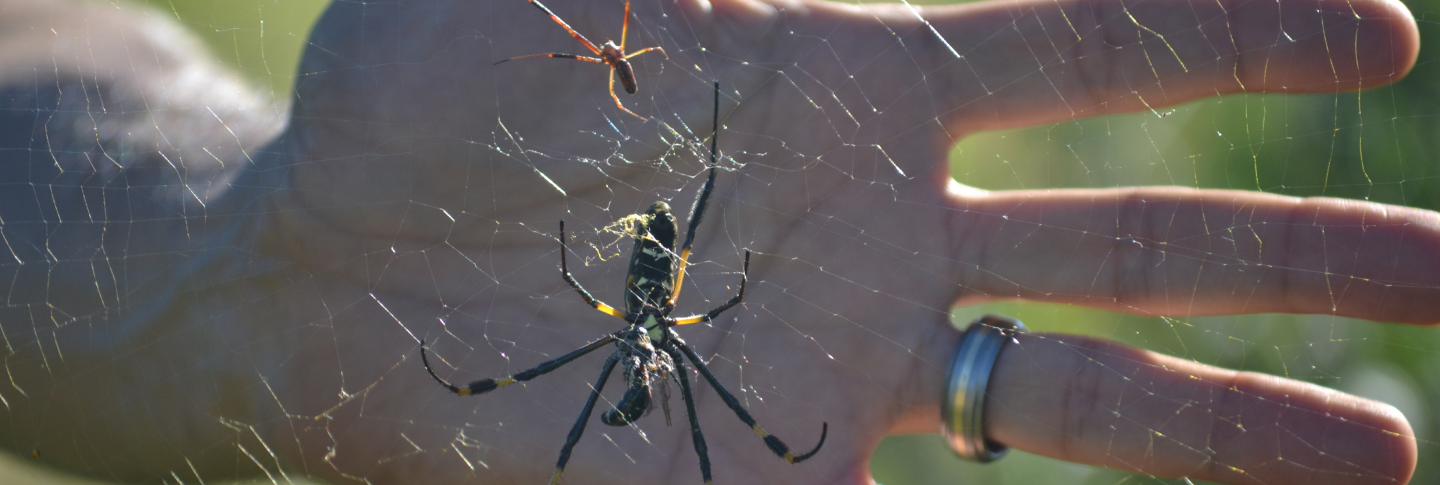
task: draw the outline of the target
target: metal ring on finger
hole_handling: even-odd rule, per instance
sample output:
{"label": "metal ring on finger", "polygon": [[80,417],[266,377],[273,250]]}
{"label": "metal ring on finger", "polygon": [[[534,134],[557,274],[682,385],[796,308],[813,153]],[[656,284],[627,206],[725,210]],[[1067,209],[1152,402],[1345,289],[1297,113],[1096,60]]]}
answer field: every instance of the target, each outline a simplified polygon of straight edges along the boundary
{"label": "metal ring on finger", "polygon": [[986,315],[971,323],[958,343],[948,371],[946,391],[942,398],[942,432],[953,451],[962,458],[984,463],[999,459],[1008,452],[1010,446],[985,438],[983,431],[984,406],[989,382],[999,355],[1006,343],[1014,340],[1014,334],[1026,332],[1026,327],[1018,320],[996,315]]}

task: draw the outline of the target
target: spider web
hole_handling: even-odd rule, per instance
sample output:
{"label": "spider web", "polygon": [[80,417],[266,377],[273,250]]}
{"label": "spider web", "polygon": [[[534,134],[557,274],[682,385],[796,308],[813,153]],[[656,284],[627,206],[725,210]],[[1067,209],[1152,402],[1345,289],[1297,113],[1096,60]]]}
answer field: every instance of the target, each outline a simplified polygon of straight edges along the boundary
{"label": "spider web", "polygon": [[[145,226],[183,220],[204,227],[209,202],[229,190],[267,190],[275,187],[229,187],[238,166],[129,165],[130,158],[94,156],[45,181],[11,172],[27,196],[57,197],[96,185],[147,189],[125,205],[77,215],[55,199],[35,199],[39,229],[11,221],[3,228],[11,260],[0,264],[16,282],[32,272],[91,282],[102,303],[34,288],[12,288],[1,321],[12,385],[0,389],[7,410],[41,388],[90,404],[43,415],[8,415],[13,431],[61,415],[107,427],[120,420],[137,429],[163,423],[162,407],[132,402],[106,407],[106,395],[64,388],[71,374],[165,359],[168,375],[134,381],[165,393],[164,382],[260,390],[290,418],[291,435],[265,435],[242,409],[202,418],[232,431],[231,439],[161,451],[163,460],[228,452],[246,481],[311,483],[308,471],[282,467],[273,449],[328,438],[326,463],[358,481],[395,462],[433,459],[483,478],[494,462],[522,460],[549,471],[554,456],[517,456],[491,437],[503,430],[572,421],[604,352],[496,398],[524,402],[529,411],[492,413],[488,403],[471,402],[471,414],[452,419],[366,412],[369,400],[385,400],[386,379],[419,371],[418,354],[378,353],[363,365],[341,360],[325,369],[343,383],[328,401],[315,403],[270,391],[272,371],[319,347],[375,337],[352,329],[336,316],[356,307],[382,308],[406,334],[436,342],[445,376],[459,381],[523,370],[602,334],[570,335],[531,315],[470,313],[470,306],[494,296],[484,288],[519,286],[528,272],[554,273],[559,253],[521,262],[513,272],[496,272],[491,263],[465,257],[468,241],[407,250],[402,244],[370,253],[376,259],[395,252],[460,269],[476,288],[466,294],[439,289],[449,272],[434,270],[435,287],[416,291],[450,312],[439,322],[413,320],[404,302],[313,293],[320,318],[279,338],[298,342],[277,355],[249,355],[253,337],[218,325],[237,307],[261,305],[278,294],[307,292],[311,276],[295,271],[288,285],[214,304],[212,320],[172,322],[164,329],[131,326],[149,320],[135,315],[158,307],[153,296],[134,297],[126,289],[162,275],[126,273],[126,266],[149,257],[201,265],[216,243],[198,236],[189,248],[146,254]],[[1327,95],[1233,95],[1132,113],[1094,117],[1078,109],[1068,122],[966,136],[951,151],[951,169],[958,183],[988,190],[1121,187],[1155,185],[1243,190],[1295,196],[1326,196],[1440,210],[1440,168],[1434,163],[1440,120],[1440,70],[1435,61],[1437,1],[1405,1],[1421,25],[1421,60],[1407,79],[1389,87]],[[1440,418],[1433,403],[1440,401],[1440,333],[1327,315],[1145,316],[1086,308],[1083,296],[1078,305],[1006,302],[932,309],[960,325],[988,312],[1017,317],[1033,330],[1101,337],[1205,364],[1294,378],[1393,404],[1414,426],[1422,457],[1413,483],[1440,483]],[[636,192],[686,208],[704,177],[709,128],[658,115],[686,102],[645,96],[644,87],[637,96],[620,95],[628,108],[658,117],[646,125],[624,117],[601,88],[578,110],[604,114],[610,122],[575,133],[606,148],[595,153],[572,153],[503,129],[473,135],[467,142],[527,167],[536,186],[559,193],[555,219],[568,218],[575,275],[597,298],[618,304],[631,241],[612,224],[645,208],[618,203]],[[808,268],[808,278],[783,280],[752,273],[746,303],[719,322],[683,328],[685,338],[728,342],[722,350],[701,354],[757,419],[803,451],[816,430],[786,420],[800,409],[823,415],[824,404],[774,384],[785,369],[762,349],[781,348],[846,367],[847,355],[832,335],[808,332],[809,322],[787,321],[781,306],[808,304],[800,296],[828,284],[874,293],[878,305],[905,305],[910,296],[827,270],[834,258],[895,257],[889,238],[866,231],[874,221],[830,217],[817,207],[825,234],[850,250],[828,254],[775,252],[764,257]],[[236,111],[261,110],[283,120],[301,49],[326,2],[303,0],[153,0],[148,4],[102,4],[134,14],[135,21],[182,27],[237,73],[237,97],[210,110],[214,139],[195,141],[166,139],[180,124],[152,123],[155,144],[257,147],[280,128],[234,126],[224,120]],[[876,162],[861,166],[794,144],[784,134],[725,124],[721,135],[767,140],[721,157],[719,178],[677,314],[700,312],[727,300],[761,219],[745,217],[766,203],[742,197],[796,172],[823,172],[894,193],[894,212],[907,209],[903,183],[915,179],[877,143],[847,141],[847,148]],[[872,473],[883,484],[978,483],[1192,483],[1056,461],[1017,451],[993,465],[957,461],[936,434],[887,437],[873,456]],[[11,452],[0,478],[4,483],[101,484],[120,475],[91,441],[111,430],[56,441],[18,431],[5,440]],[[856,114],[832,108],[843,93],[860,92],[862,99],[888,99],[852,81],[829,81],[794,65],[768,64],[754,52],[723,59],[768,78],[781,95],[810,100],[817,119],[843,136],[856,131]],[[576,452],[596,453],[635,468],[662,454],[686,432],[678,399],[672,399],[676,424],[667,429],[654,414],[632,427],[608,428],[592,424]],[[439,447],[396,433],[388,457],[356,462],[344,434],[325,436],[336,419],[414,422],[446,428],[455,440]],[[637,16],[630,22],[630,46],[663,46],[670,59],[651,53],[636,62],[640,79],[666,72],[687,72],[698,89],[709,85],[706,67],[687,61],[707,46],[679,41],[664,22]],[[554,238],[553,220],[480,220],[417,195],[405,208],[414,220],[451,226],[494,224],[500,234]],[[236,353],[256,362],[254,373],[226,382],[194,382],[211,358],[191,353],[176,335],[200,332],[234,345]],[[608,183],[600,196],[570,194],[541,167],[558,162],[585,164]],[[58,237],[133,238],[132,253],[56,254],[44,243]],[[116,129],[84,97],[35,100],[32,105],[85,114],[73,133],[100,133]],[[73,357],[91,350],[87,337],[133,341],[128,355],[100,363]],[[532,294],[571,314],[599,318],[554,277],[555,287]],[[81,449],[83,477],[62,475],[38,464],[59,448]],[[900,344],[839,313],[828,324],[892,348]],[[792,35],[818,58],[845,58],[829,38]],[[234,479],[177,467],[166,483],[222,483]],[[21,147],[63,143],[60,133],[24,133]],[[118,222],[75,237],[64,220]],[[1158,56],[1174,49],[1164,37],[1133,40]],[[792,330],[759,336],[754,321],[762,315]],[[532,70],[604,69],[539,59]],[[721,102],[731,109],[747,102],[744,93],[728,86]],[[523,21],[568,42],[562,31],[538,16]],[[128,145],[115,150],[143,161],[156,148]],[[560,16],[582,15],[573,2],[549,1]],[[625,155],[639,145],[665,155],[636,161]],[[190,161],[225,158],[203,149],[185,152]],[[1047,58],[1016,59],[1042,76]],[[214,273],[207,282],[222,287],[240,275]],[[1175,252],[1166,257],[1224,259],[1225,255]],[[574,398],[559,403],[535,397],[564,391]],[[881,113],[888,107],[874,103],[846,108]],[[613,377],[602,406],[615,400],[618,377]],[[957,66],[972,54],[950,49]],[[915,261],[942,259],[949,255],[916,254]],[[479,26],[467,42],[487,42]],[[46,150],[30,148],[29,156],[51,159]],[[1178,443],[1203,453],[1206,443]],[[1117,418],[1126,420],[1126,405],[1116,404]],[[908,53],[896,35],[895,55]],[[893,379],[859,370],[869,380]],[[706,422],[706,431],[732,423]],[[103,45],[68,52],[96,53]],[[620,177],[638,169],[647,177]]]}

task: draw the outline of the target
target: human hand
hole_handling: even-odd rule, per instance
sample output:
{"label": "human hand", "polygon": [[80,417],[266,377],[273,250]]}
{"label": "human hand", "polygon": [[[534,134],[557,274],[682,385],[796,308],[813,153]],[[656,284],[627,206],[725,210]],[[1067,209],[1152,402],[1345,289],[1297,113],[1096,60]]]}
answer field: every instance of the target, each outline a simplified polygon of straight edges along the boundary
{"label": "human hand", "polygon": [[[336,3],[317,27],[298,84],[294,117],[282,143],[249,174],[287,174],[275,187],[231,246],[280,268],[230,279],[208,299],[248,294],[225,318],[191,308],[164,318],[195,328],[230,320],[247,335],[196,346],[250,343],[242,356],[226,357],[258,402],[259,436],[293,468],[337,482],[352,476],[383,483],[539,482],[551,475],[556,454],[598,370],[598,354],[529,383],[477,397],[457,398],[425,376],[417,358],[421,338],[432,344],[441,376],[459,382],[521,371],[618,328],[619,322],[589,309],[560,279],[555,224],[563,217],[573,234],[571,272],[599,298],[616,304],[624,270],[601,228],[662,198],[687,207],[706,165],[699,139],[708,135],[711,79],[722,84],[720,149],[726,156],[679,304],[684,314],[707,310],[732,295],[744,248],[754,251],[745,303],[712,325],[677,329],[765,427],[798,450],[807,450],[826,421],[830,436],[815,458],[794,466],[776,458],[701,384],[696,401],[719,483],[867,483],[869,454],[886,433],[936,431],[946,366],[959,334],[946,321],[952,303],[1021,298],[1151,314],[1321,313],[1414,323],[1435,322],[1437,215],[1431,212],[1334,199],[1297,199],[1249,192],[1156,188],[991,193],[955,185],[944,163],[951,144],[967,133],[1162,106],[1235,91],[1331,92],[1385,84],[1408,71],[1418,46],[1413,19],[1397,4],[1320,2],[1205,3],[992,3],[920,10],[939,38],[903,6],[733,2],[635,2],[627,49],[663,45],[670,60],[656,53],[635,58],[640,92],[619,99],[648,122],[617,109],[604,86],[607,67],[554,58],[491,64],[517,55],[585,49],[533,6],[518,1]],[[1063,335],[1034,335],[1003,352],[992,381],[986,434],[1009,445],[1054,457],[1153,474],[1239,483],[1357,483],[1403,481],[1415,467],[1415,443],[1408,424],[1388,406],[1291,380],[1236,373],[1104,342]],[[650,416],[631,430],[592,424],[566,469],[572,483],[683,483],[700,481],[688,431]],[[616,35],[623,3],[551,1],[546,5],[594,42]],[[1120,417],[1110,407],[1122,394],[1154,398]],[[1326,252],[1338,246],[1360,258],[1337,270]],[[1283,448],[1291,467],[1275,466],[1277,441],[1309,445]],[[1350,287],[1338,301],[1326,282],[1338,274]],[[1319,20],[1353,11],[1362,20],[1336,24]],[[1041,27],[1071,26],[1078,35],[1056,36]],[[1236,430],[1234,421],[1284,424]],[[1277,42],[1279,25],[1296,43]],[[200,468],[226,466],[221,455]],[[1254,237],[1231,241],[1231,229]]]}
{"label": "human hand", "polygon": [[[406,5],[387,15],[338,5],[318,30],[305,71],[321,73],[301,86],[297,112],[306,138],[285,213],[374,241],[362,254],[380,254],[403,232],[402,254],[421,250],[426,257],[387,261],[385,279],[370,279],[376,264],[354,265],[351,278],[368,283],[382,301],[417,300],[397,316],[413,339],[428,339],[446,358],[445,377],[461,381],[518,372],[610,331],[617,322],[589,310],[558,280],[552,220],[567,219],[573,232],[589,234],[659,198],[688,206],[705,158],[677,141],[706,136],[709,79],[723,86],[721,151],[729,155],[707,223],[700,228],[682,312],[712,307],[732,293],[742,248],[755,251],[745,309],[709,328],[679,328],[729,386],[765,390],[748,401],[762,423],[797,449],[809,448],[821,420],[832,423],[829,441],[813,460],[796,466],[769,457],[756,438],[704,389],[697,402],[719,481],[865,482],[869,452],[886,432],[937,430],[937,395],[957,334],[945,321],[951,303],[1003,298],[1057,301],[1131,312],[1190,315],[1259,312],[1321,313],[1432,324],[1436,234],[1434,213],[1348,201],[1171,188],[988,193],[952,184],[944,162],[950,145],[966,133],[1168,105],[1230,91],[1330,92],[1384,84],[1408,71],[1417,46],[1413,22],[1398,4],[1370,3],[1354,7],[1363,21],[1336,27],[1321,18],[1351,11],[1348,3],[1272,3],[1210,4],[1052,4],[992,3],[922,10],[960,60],[904,6],[729,2],[635,3],[628,51],[660,43],[669,55],[635,57],[641,91],[619,101],[651,121],[643,122],[615,108],[603,86],[607,67],[545,58],[492,66],[495,60],[542,52],[584,52],[541,12],[519,2]],[[1413,467],[1415,445],[1407,424],[1392,408],[1295,381],[1235,373],[1076,336],[1027,336],[998,363],[986,430],[996,440],[1049,456],[1155,474],[1235,482],[1287,482],[1322,469],[1335,484],[1404,479]],[[424,416],[427,451],[460,434],[513,451],[512,467],[473,470],[438,457],[424,477],[542,479],[596,370],[578,362],[564,375],[526,388],[523,396],[452,397],[423,379],[399,385],[425,409],[386,414]],[[591,480],[682,482],[699,477],[686,432],[642,425],[650,441],[633,432],[608,433],[616,448],[580,445],[568,469]],[[552,2],[550,9],[596,44],[615,32],[622,4]],[[1327,286],[1327,247],[1374,257],[1344,269],[1352,288],[1337,302]],[[611,262],[572,272],[602,298],[619,293],[622,265]],[[355,251],[330,252],[330,240],[295,255],[341,275]],[[1106,404],[1138,391],[1135,381],[1157,396],[1147,411],[1117,418]],[[1314,457],[1285,447],[1294,468],[1264,466],[1277,458],[1264,444],[1287,440],[1313,445]],[[444,309],[430,280],[455,290],[474,280],[460,309]],[[373,34],[399,22],[404,41],[382,51]],[[1235,415],[1243,422],[1285,420],[1286,426],[1225,432]],[[1138,37],[1166,47],[1111,49],[1105,40]],[[1254,243],[1230,243],[1214,221],[1255,234]],[[1337,53],[1316,30],[1326,24],[1330,38],[1357,39]],[[1082,36],[1057,38],[1041,30],[1068,23]],[[375,205],[331,204],[359,192]],[[1296,42],[1275,44],[1281,25]],[[551,412],[520,414],[540,402]],[[397,432],[380,425],[375,440]],[[1415,255],[1397,265],[1391,254]]]}

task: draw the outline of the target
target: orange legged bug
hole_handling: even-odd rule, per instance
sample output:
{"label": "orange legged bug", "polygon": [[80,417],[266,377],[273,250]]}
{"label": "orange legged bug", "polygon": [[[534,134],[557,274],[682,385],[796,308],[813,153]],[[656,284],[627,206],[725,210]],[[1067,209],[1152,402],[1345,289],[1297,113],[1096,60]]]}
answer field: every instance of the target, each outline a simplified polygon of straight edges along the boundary
{"label": "orange legged bug", "polygon": [[625,47],[628,30],[628,21],[630,17],[630,1],[626,0],[624,21],[622,25],[621,42],[617,45],[611,40],[598,47],[579,33],[537,0],[528,0],[566,30],[578,41],[599,57],[590,57],[561,53],[549,53],[520,56],[496,62],[495,65],[513,60],[536,57],[543,57],[573,59],[595,64],[602,64],[610,66],[612,74],[609,78],[609,92],[617,105],[621,110],[643,120],[648,119],[625,108],[614,91],[615,77],[619,78],[627,93],[635,94],[638,88],[633,69],[627,59],[652,51],[657,51],[668,56],[661,47],[649,47],[633,53],[625,54]]}

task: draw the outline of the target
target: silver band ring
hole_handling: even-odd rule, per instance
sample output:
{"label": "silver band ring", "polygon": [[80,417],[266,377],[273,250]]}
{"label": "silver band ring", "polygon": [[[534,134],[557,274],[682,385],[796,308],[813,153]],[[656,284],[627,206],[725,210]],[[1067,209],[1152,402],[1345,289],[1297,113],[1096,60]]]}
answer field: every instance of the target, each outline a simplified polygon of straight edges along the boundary
{"label": "silver band ring", "polygon": [[986,315],[973,322],[965,331],[952,359],[947,376],[947,387],[942,399],[942,433],[953,451],[962,458],[983,463],[999,459],[1008,452],[1009,446],[985,438],[983,431],[984,403],[988,385],[994,366],[1005,343],[1013,339],[1014,334],[1028,331],[1018,320],[996,315]]}

